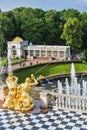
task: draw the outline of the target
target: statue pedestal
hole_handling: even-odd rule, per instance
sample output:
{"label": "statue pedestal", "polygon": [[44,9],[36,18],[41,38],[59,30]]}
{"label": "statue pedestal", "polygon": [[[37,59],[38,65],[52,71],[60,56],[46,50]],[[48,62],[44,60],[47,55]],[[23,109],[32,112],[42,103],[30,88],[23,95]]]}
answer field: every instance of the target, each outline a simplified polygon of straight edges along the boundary
{"label": "statue pedestal", "polygon": [[4,102],[4,95],[7,88],[5,84],[2,88],[2,86],[0,86],[0,100],[3,100]]}
{"label": "statue pedestal", "polygon": [[40,92],[40,107],[43,108],[48,108],[49,101],[50,99],[49,90],[42,90],[44,91]]}

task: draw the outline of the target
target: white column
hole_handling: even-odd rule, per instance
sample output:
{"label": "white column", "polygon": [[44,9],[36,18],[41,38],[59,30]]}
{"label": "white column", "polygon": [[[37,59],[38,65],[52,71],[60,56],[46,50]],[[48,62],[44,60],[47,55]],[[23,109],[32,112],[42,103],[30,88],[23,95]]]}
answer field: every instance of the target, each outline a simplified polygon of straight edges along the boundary
{"label": "white column", "polygon": [[68,49],[68,56],[70,56],[70,49]]}
{"label": "white column", "polygon": [[58,49],[57,56],[59,59],[59,51]]}
{"label": "white column", "polygon": [[66,58],[66,51],[64,51],[64,56],[63,57],[65,62]]}
{"label": "white column", "polygon": [[51,57],[54,57],[53,52],[52,50],[51,53]]}
{"label": "white column", "polygon": [[34,57],[36,55],[35,52],[35,48],[34,51]]}
{"label": "white column", "polygon": [[30,58],[30,50],[28,50],[28,55]]}
{"label": "white column", "polygon": [[41,57],[41,50],[39,50],[39,57]]}
{"label": "white column", "polygon": [[47,50],[45,50],[45,57],[47,57]]}

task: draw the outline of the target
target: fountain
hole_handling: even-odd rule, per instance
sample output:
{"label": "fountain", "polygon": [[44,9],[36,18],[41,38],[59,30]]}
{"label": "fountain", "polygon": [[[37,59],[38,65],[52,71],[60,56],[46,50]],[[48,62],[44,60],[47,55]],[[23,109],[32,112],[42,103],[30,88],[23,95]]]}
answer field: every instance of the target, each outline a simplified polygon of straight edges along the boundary
{"label": "fountain", "polygon": [[70,85],[71,89],[70,92],[71,94],[75,94],[75,89],[77,85],[77,79],[76,81],[75,70],[73,62],[71,65],[71,87]]}
{"label": "fountain", "polygon": [[[75,73],[75,68],[73,62],[71,65],[70,81],[70,85],[68,80],[66,77],[65,84],[65,88],[62,84],[61,82],[61,85],[59,79],[58,81],[58,85],[57,85],[59,90],[58,91],[59,94],[61,90],[65,90],[66,92],[66,94],[74,95],[83,96],[87,96],[86,89],[87,91],[87,81],[82,80],[82,83],[81,84],[79,83]],[[62,92],[63,94],[63,91]]]}
{"label": "fountain", "polygon": [[64,83],[59,80],[57,82],[57,86],[56,90],[58,91],[54,91],[54,89],[47,91],[46,90],[40,93],[40,98],[41,102],[45,102],[44,103],[44,105],[41,103],[41,107],[42,107],[46,106],[45,107],[51,106],[55,107],[55,106],[59,108],[64,108],[64,109],[66,108],[76,110],[82,110],[80,111],[84,110],[87,111],[87,81],[83,80],[82,81],[81,83],[79,82],[77,77],[76,77],[74,64],[72,62],[71,66],[70,81],[69,83],[68,78],[65,79],[65,83]]}
{"label": "fountain", "polygon": [[10,57],[7,57],[8,65],[8,74],[12,72],[12,68],[11,61]]}

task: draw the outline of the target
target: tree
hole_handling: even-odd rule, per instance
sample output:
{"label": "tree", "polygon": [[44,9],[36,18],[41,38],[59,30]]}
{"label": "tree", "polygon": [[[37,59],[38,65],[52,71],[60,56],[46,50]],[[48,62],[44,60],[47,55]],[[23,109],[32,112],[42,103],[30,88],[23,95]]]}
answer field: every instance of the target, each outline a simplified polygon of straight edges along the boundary
{"label": "tree", "polygon": [[58,12],[55,10],[50,10],[45,13],[45,17],[46,25],[45,25],[47,28],[48,32],[46,36],[46,43],[48,44],[55,45],[59,45],[63,42],[61,42],[62,40],[60,38],[62,28],[61,24],[62,26],[61,15],[60,17],[60,12]]}
{"label": "tree", "polygon": [[4,48],[3,50],[4,46],[5,40],[4,34],[0,31],[0,56],[3,55],[4,51]]}
{"label": "tree", "polygon": [[[2,40],[1,44],[2,42],[3,44],[3,51],[6,51],[7,49],[7,40],[11,40],[12,37],[14,32],[14,27],[12,23],[10,18],[5,15],[5,13],[1,13],[0,16],[0,34],[1,32],[0,37],[3,37],[1,38]],[[4,41],[4,42],[3,43],[3,41]]]}
{"label": "tree", "polygon": [[66,45],[70,46],[73,51],[74,52],[78,51],[79,48],[80,50],[82,43],[82,25],[80,21],[76,18],[69,18],[65,24],[64,25],[63,34],[62,32],[61,38],[66,40]]}
{"label": "tree", "polygon": [[81,21],[83,26],[82,30],[83,32],[83,36],[82,37],[83,43],[82,47],[83,49],[87,48],[87,12],[83,12],[81,15]]}
{"label": "tree", "polygon": [[12,36],[14,31],[14,27],[12,23],[10,18],[8,17],[3,13],[0,15],[0,31],[3,32],[4,35],[6,39],[10,40]]}
{"label": "tree", "polygon": [[83,51],[82,60],[87,61],[87,49],[86,49]]}
{"label": "tree", "polygon": [[30,21],[26,21],[24,25],[22,25],[23,38],[24,36],[26,40],[27,38],[28,41],[33,43],[34,44],[41,44],[42,41],[43,43],[42,29],[44,25],[43,20],[44,19],[41,19],[33,18],[32,21],[28,20]]}
{"label": "tree", "polygon": [[64,23],[68,20],[67,19],[71,17],[71,18],[75,18],[75,17],[79,19],[80,20],[81,19],[80,14],[81,13],[74,9],[69,9],[67,10],[65,9],[60,12],[61,13],[61,17]]}
{"label": "tree", "polygon": [[22,17],[24,16],[23,13],[23,12],[25,8],[23,7],[19,7],[21,8],[15,8],[13,11],[14,18],[15,24],[14,22],[15,28],[15,36],[19,36],[22,37],[22,33],[21,28],[23,20]]}

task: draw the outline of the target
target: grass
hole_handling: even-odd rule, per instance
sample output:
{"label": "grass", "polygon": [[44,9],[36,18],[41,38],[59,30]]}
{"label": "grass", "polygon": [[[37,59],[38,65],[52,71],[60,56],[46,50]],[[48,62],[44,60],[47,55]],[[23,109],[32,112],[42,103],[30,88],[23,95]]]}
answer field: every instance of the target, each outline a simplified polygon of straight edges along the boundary
{"label": "grass", "polygon": [[[32,73],[37,77],[40,75],[47,76],[55,75],[60,74],[66,74],[70,73],[71,64],[57,64],[53,63],[55,64],[49,64],[37,66],[25,67],[27,68],[20,69],[14,72],[14,73],[19,79],[19,83],[24,82],[26,77],[30,76]],[[87,72],[87,63],[86,62],[84,63],[75,63],[75,68],[76,72]]]}
{"label": "grass", "polygon": [[[22,62],[24,60],[18,59],[11,59],[11,63],[14,64]],[[1,59],[1,64],[2,66],[7,65],[7,59],[5,58],[3,59]]]}

